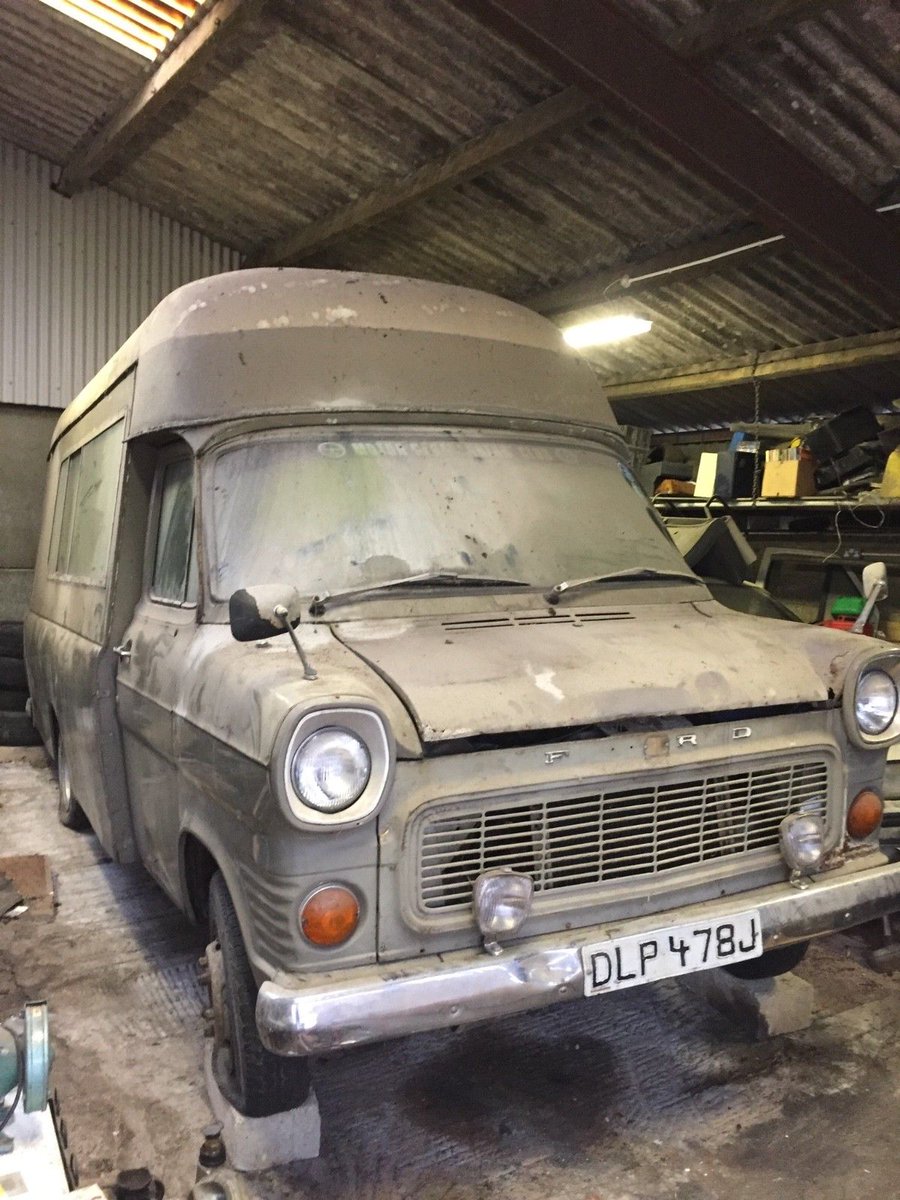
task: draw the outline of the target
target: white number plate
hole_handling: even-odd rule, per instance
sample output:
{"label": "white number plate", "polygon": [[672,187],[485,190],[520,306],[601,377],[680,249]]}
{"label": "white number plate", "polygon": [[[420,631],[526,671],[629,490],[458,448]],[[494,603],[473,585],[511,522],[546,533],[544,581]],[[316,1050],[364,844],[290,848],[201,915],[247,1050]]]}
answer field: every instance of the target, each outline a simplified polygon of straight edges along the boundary
{"label": "white number plate", "polygon": [[704,921],[628,936],[586,946],[581,951],[585,978],[584,991],[589,996],[757,957],[763,952],[759,911],[749,911],[713,921]]}

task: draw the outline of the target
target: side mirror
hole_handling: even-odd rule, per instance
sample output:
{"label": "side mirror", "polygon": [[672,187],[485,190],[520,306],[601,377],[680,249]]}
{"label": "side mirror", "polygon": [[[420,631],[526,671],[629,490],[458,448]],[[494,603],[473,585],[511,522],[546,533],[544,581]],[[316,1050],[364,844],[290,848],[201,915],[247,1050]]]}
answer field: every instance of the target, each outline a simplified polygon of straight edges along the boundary
{"label": "side mirror", "polygon": [[867,600],[874,592],[876,601],[885,598],[888,590],[886,564],[880,561],[867,564],[864,568],[862,573],[863,593]]}
{"label": "side mirror", "polygon": [[301,618],[302,606],[300,595],[295,588],[274,584],[241,589],[234,592],[229,601],[229,614],[231,631],[235,639],[242,642],[261,640],[287,632],[284,615],[276,613],[276,608],[286,610],[287,620],[293,628]]}

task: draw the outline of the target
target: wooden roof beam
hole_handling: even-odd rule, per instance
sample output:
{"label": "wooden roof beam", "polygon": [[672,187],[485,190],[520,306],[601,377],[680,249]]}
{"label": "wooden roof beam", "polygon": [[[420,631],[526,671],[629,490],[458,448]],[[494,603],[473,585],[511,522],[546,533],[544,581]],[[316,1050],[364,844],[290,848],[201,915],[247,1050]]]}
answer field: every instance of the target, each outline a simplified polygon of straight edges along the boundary
{"label": "wooden roof beam", "polygon": [[736,233],[728,233],[688,244],[676,250],[666,251],[646,259],[621,262],[564,284],[532,293],[518,301],[549,317],[560,317],[565,314],[584,311],[587,320],[591,308],[659,286],[661,282],[672,283],[716,272],[770,253],[785,242],[783,235],[769,233],[760,226],[749,226]]}
{"label": "wooden roof beam", "polygon": [[453,186],[482,174],[531,143],[563,127],[569,127],[588,118],[596,107],[579,89],[571,87],[545,100],[485,134],[471,139],[414,172],[365,195],[319,219],[308,222],[293,234],[252,251],[245,260],[247,266],[279,266],[288,265],[321,250],[348,233],[382,219],[446,187]]}
{"label": "wooden roof beam", "polygon": [[64,166],[54,189],[67,197],[82,191],[113,159],[120,161],[137,139],[151,130],[164,108],[197,78],[199,72],[219,50],[224,42],[261,11],[264,0],[217,0],[190,31],[143,82],[134,95],[109,117],[98,130],[90,132],[77,146]]}
{"label": "wooden roof beam", "polygon": [[757,358],[749,355],[736,359],[677,367],[648,378],[629,380],[604,386],[605,394],[610,401],[634,398],[659,397],[728,386],[747,382],[753,379],[777,379],[837,370],[847,370],[874,363],[900,360],[900,327],[887,331],[839,339],[760,354]]}
{"label": "wooden roof beam", "polygon": [[[704,276],[769,255],[785,245],[784,234],[771,234],[756,224],[738,231],[708,238],[641,260],[624,261],[557,286],[532,293],[517,300],[542,314],[555,319],[576,312],[588,320],[595,310],[601,310],[608,302],[658,287]],[[876,212],[890,214],[895,220],[900,214],[900,204],[887,204],[877,208]]]}
{"label": "wooden roof beam", "polygon": [[[484,134],[470,140],[414,172],[372,191],[320,218],[307,222],[292,234],[255,248],[245,259],[248,266],[286,266],[307,259],[344,236],[386,218],[438,192],[484,174],[539,139],[580,125],[601,111],[598,105],[574,85]],[[772,25],[784,26],[793,14],[798,18],[848,0],[755,0],[751,6],[744,0],[725,0],[724,5],[689,21],[672,32],[668,41],[680,55],[707,57],[739,35],[745,44],[765,34]],[[722,7],[727,8],[727,19],[714,19]]]}
{"label": "wooden roof beam", "polygon": [[780,31],[803,20],[819,15],[825,9],[848,5],[849,0],[755,0],[752,4],[744,0],[722,0],[705,12],[677,27],[665,40],[667,46],[685,58],[702,59],[726,46],[731,49],[740,50],[753,43],[761,36]]}
{"label": "wooden roof beam", "polygon": [[579,87],[599,103],[621,110],[659,146],[721,191],[734,197],[762,225],[789,238],[796,245],[900,314],[900,239],[895,226],[801,154],[792,144],[701,76],[611,0],[568,0],[563,6],[552,0],[457,0],[567,83]]}

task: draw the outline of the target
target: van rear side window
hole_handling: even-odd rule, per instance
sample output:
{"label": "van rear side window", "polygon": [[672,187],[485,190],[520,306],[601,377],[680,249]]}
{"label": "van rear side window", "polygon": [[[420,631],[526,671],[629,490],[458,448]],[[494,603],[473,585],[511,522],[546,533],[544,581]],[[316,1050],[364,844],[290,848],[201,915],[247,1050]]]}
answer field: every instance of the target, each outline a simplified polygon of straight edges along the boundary
{"label": "van rear side window", "polygon": [[106,581],[122,453],[123,420],[119,420],[67,458],[61,465],[50,551],[50,564],[52,573],[92,584],[102,584]]}

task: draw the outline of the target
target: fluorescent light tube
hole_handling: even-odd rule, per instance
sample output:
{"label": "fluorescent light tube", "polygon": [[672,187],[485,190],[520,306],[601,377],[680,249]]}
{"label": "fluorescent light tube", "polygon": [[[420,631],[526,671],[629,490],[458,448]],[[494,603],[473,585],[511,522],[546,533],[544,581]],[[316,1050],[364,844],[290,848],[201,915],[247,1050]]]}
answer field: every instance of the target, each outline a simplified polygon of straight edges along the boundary
{"label": "fluorescent light tube", "polygon": [[568,327],[562,331],[564,339],[569,345],[577,349],[617,342],[649,331],[652,327],[651,321],[628,314],[621,314],[603,318]]}

